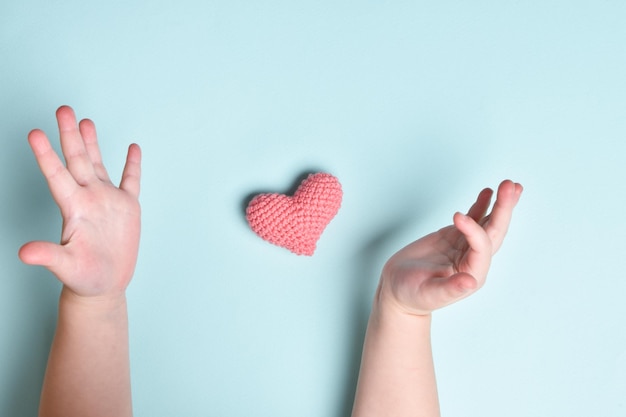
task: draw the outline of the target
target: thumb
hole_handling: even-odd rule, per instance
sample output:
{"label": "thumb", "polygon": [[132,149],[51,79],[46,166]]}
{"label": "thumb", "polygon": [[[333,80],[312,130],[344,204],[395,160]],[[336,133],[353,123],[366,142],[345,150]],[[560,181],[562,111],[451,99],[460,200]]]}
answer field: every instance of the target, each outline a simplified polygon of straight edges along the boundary
{"label": "thumb", "polygon": [[19,249],[18,256],[25,264],[43,266],[53,271],[60,265],[63,254],[63,247],[54,243],[42,241],[33,241],[25,244]]}
{"label": "thumb", "polygon": [[478,289],[478,283],[474,277],[466,273],[460,272],[445,278],[437,278],[428,280],[422,284],[424,288],[420,292],[425,295],[428,295],[428,300],[424,300],[433,310],[441,308],[451,304],[459,300],[468,296]]}

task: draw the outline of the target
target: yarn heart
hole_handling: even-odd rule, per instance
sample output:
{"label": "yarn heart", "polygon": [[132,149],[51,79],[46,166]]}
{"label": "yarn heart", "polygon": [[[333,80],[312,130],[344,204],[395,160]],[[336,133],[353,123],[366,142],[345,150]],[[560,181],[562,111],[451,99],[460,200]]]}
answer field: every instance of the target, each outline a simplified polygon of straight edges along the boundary
{"label": "yarn heart", "polygon": [[336,177],[326,173],[316,173],[310,175],[300,183],[293,196],[273,193],[255,195],[246,208],[246,218],[252,230],[263,239],[273,244],[287,249],[296,254],[312,256],[316,248],[317,243],[323,231],[339,210],[342,199],[342,188]]}

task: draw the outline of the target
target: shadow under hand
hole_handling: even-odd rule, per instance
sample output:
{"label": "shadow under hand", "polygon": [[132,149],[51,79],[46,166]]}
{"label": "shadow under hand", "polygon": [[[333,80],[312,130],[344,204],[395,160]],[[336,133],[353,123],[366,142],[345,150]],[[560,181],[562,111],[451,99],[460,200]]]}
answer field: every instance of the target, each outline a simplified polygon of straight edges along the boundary
{"label": "shadow under hand", "polygon": [[5,154],[1,158],[0,174],[3,179],[1,193],[0,215],[3,220],[0,247],[7,248],[2,255],[2,270],[4,298],[2,309],[7,312],[0,317],[0,325],[4,342],[0,346],[0,363],[3,363],[0,384],[0,416],[29,417],[37,414],[42,383],[55,326],[60,285],[49,272],[42,268],[22,265],[16,253],[22,244],[33,239],[47,239],[58,240],[61,223],[59,213],[51,197],[46,184],[28,147],[23,132],[6,132],[1,132]]}
{"label": "shadow under hand", "polygon": [[400,219],[377,233],[355,254],[354,262],[356,266],[353,278],[351,297],[348,303],[351,316],[348,322],[350,326],[348,330],[349,338],[346,366],[346,374],[344,384],[344,391],[341,397],[340,408],[337,413],[337,417],[347,417],[351,415],[359,373],[363,344],[374,295],[379,279],[379,275],[384,262],[390,254],[385,253],[385,249],[389,244],[407,225],[409,219]]}
{"label": "shadow under hand", "polygon": [[14,308],[14,314],[11,319],[20,322],[13,325],[8,339],[11,345],[7,352],[7,356],[11,359],[2,375],[4,379],[1,384],[5,386],[5,400],[0,403],[0,415],[18,417],[30,417],[36,415],[38,410],[41,388],[46,367],[49,350],[56,325],[56,303],[59,286],[55,280],[46,275],[50,275],[43,269],[17,278],[25,281],[21,286],[22,291],[17,295],[22,307]]}

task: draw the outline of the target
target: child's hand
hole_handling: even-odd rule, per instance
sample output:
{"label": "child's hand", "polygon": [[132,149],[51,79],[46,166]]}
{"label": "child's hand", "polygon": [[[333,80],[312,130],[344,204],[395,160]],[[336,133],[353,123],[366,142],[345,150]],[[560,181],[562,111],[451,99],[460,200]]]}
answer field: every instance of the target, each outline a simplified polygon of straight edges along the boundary
{"label": "child's hand", "polygon": [[492,257],[500,247],[507,231],[513,210],[517,203],[523,190],[521,185],[507,180],[500,184],[497,194],[497,198],[491,213],[486,216],[493,192],[489,189],[483,190],[467,214],[456,213],[453,220],[454,224],[422,238],[405,247],[390,258],[383,270],[377,297],[379,303],[388,304],[402,312],[414,315],[429,315],[433,310],[446,306],[472,294],[484,284]]}
{"label": "child's hand", "polygon": [[45,134],[37,129],[29,133],[28,140],[42,172],[47,180],[53,197],[60,209],[63,220],[63,225],[60,244],[38,241],[26,243],[19,251],[20,260],[28,264],[46,266],[64,285],[65,289],[80,297],[114,298],[123,294],[132,277],[137,259],[140,231],[140,207],[139,203],[141,150],[137,145],[130,145],[119,189],[112,184],[102,162],[94,124],[89,120],[82,120],[78,126],[73,110],[65,106],[58,109],[57,115],[61,144],[67,166],[66,168],[52,148]]}

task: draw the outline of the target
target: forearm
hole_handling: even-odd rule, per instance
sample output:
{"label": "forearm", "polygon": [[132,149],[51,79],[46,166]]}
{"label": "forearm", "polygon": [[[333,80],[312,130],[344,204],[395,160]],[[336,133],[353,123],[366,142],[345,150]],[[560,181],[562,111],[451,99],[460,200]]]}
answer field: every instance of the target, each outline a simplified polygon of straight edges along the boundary
{"label": "forearm", "polygon": [[431,315],[417,316],[404,313],[387,305],[383,305],[378,296],[375,301],[368,325],[364,346],[361,367],[352,417],[383,417],[387,416],[400,417],[433,417],[440,416],[430,338]]}
{"label": "forearm", "polygon": [[50,354],[43,387],[40,408],[40,417],[60,416],[65,417],[107,416],[123,417],[132,416],[128,340],[128,322],[126,301],[123,295],[113,300],[87,301],[76,296],[64,288],[60,297],[58,323]]}

